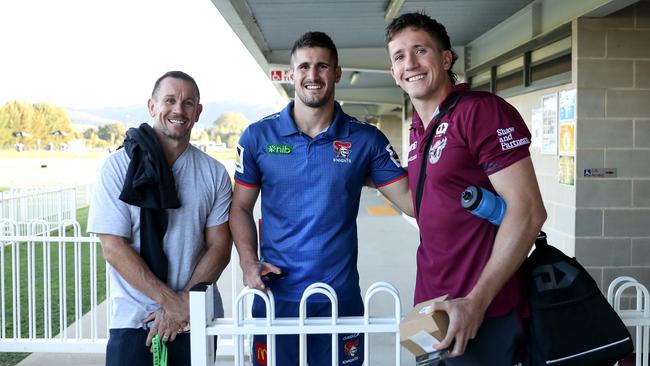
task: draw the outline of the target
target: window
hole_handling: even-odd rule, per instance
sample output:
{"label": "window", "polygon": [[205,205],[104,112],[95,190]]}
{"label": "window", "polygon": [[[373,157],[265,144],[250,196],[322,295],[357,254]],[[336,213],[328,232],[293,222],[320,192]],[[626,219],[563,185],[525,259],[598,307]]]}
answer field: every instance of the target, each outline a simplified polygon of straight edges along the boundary
{"label": "window", "polygon": [[548,35],[540,37],[530,42],[492,60],[467,71],[468,80],[473,90],[483,90],[493,92],[505,97],[526,93],[533,90],[551,87],[571,82],[571,29],[566,25]]}

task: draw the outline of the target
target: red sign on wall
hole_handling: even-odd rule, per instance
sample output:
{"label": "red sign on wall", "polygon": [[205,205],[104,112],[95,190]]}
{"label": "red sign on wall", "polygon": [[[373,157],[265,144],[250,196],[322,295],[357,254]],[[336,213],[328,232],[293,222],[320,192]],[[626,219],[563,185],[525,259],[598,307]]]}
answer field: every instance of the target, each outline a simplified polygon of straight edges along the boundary
{"label": "red sign on wall", "polygon": [[270,78],[273,83],[290,83],[289,76],[289,69],[271,69],[270,72]]}

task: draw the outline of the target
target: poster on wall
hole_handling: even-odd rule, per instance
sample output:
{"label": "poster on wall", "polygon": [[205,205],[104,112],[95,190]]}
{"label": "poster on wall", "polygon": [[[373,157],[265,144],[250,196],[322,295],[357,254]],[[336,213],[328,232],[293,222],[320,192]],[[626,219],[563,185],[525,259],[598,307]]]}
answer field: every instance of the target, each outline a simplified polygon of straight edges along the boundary
{"label": "poster on wall", "polygon": [[558,124],[557,105],[557,94],[555,93],[549,95],[543,96],[541,101],[542,109],[542,139],[541,154],[557,155],[557,128]]}
{"label": "poster on wall", "polygon": [[558,160],[559,164],[558,169],[558,173],[559,183],[574,186],[575,184],[575,157],[566,155],[560,155]]}
{"label": "poster on wall", "polygon": [[559,151],[560,155],[575,155],[575,123],[566,123],[564,124],[560,124],[559,129]]}
{"label": "poster on wall", "polygon": [[532,136],[531,147],[536,148],[540,148],[542,145],[542,108],[533,108],[531,115],[531,134]]}
{"label": "poster on wall", "polygon": [[572,89],[570,90],[564,90],[559,93],[559,120],[560,124],[568,122],[575,122],[576,114],[576,89]]}

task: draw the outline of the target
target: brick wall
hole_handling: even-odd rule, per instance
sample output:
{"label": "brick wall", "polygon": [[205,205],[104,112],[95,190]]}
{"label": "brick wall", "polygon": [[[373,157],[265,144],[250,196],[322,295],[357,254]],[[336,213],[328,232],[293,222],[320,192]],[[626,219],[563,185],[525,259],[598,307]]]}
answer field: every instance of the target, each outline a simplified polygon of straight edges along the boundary
{"label": "brick wall", "polygon": [[[574,82],[577,88],[577,148],[575,214],[575,255],[588,269],[604,289],[617,276],[630,275],[650,287],[650,1],[643,0],[605,18],[577,19],[573,25]],[[617,168],[617,178],[581,178],[583,168]]]}

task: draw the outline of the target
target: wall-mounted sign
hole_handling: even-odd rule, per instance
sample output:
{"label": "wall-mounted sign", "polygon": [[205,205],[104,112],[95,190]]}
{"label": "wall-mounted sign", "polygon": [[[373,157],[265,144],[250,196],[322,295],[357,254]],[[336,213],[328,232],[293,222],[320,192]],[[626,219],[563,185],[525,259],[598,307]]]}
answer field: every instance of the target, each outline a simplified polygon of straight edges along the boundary
{"label": "wall-mounted sign", "polygon": [[532,136],[531,147],[536,148],[541,147],[542,143],[542,108],[533,108],[531,115],[531,134]]}
{"label": "wall-mounted sign", "polygon": [[573,186],[575,183],[575,156],[570,156],[560,155],[559,158],[558,177],[559,183]]}
{"label": "wall-mounted sign", "polygon": [[270,80],[274,83],[290,83],[289,76],[289,69],[274,68],[269,70],[269,74]]}
{"label": "wall-mounted sign", "polygon": [[576,88],[571,90],[564,90],[559,93],[559,121],[560,123],[575,121],[576,115]]}
{"label": "wall-mounted sign", "polygon": [[557,115],[557,94],[555,93],[545,96],[543,96],[541,100],[542,110],[542,139],[541,154],[557,155],[557,124],[558,120]]}
{"label": "wall-mounted sign", "polygon": [[559,127],[559,153],[562,155],[575,155],[575,124],[571,123],[572,124],[561,124]]}
{"label": "wall-mounted sign", "polygon": [[583,171],[583,176],[587,178],[610,178],[617,177],[617,168],[585,168]]}

